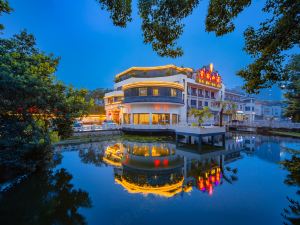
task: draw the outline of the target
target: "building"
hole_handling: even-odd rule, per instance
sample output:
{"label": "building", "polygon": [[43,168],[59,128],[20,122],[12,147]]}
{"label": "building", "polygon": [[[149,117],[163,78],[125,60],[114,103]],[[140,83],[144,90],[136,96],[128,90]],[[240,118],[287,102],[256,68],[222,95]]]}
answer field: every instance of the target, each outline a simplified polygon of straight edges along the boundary
{"label": "building", "polygon": [[105,107],[107,119],[113,120],[119,124],[130,125],[166,125],[185,124],[194,122],[195,118],[189,117],[188,112],[190,108],[196,108],[200,109],[206,106],[213,112],[214,117],[205,123],[214,124],[217,119],[220,108],[220,101],[224,100],[224,92],[225,88],[222,83],[221,76],[213,68],[212,64],[197,70],[189,68],[178,67],[174,65],[170,65],[151,67],[133,67],[116,75],[114,87],[114,91],[105,94]]}

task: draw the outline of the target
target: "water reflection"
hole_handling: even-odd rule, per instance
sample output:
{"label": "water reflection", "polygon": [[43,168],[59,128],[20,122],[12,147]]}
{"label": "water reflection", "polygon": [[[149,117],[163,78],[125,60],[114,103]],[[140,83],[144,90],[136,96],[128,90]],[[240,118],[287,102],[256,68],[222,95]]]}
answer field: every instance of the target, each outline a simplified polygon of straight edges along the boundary
{"label": "water reflection", "polygon": [[41,171],[19,185],[5,193],[5,197],[0,198],[0,206],[1,224],[19,224],[17,225],[26,224],[37,225],[42,224],[46,225],[55,224],[75,224],[82,225],[87,224],[84,216],[78,212],[79,208],[89,208],[92,206],[90,197],[88,193],[80,189],[75,189],[71,183],[72,175],[64,169],[61,169],[55,172],[51,171]]}
{"label": "water reflection", "polygon": [[[114,172],[115,182],[123,187],[128,193],[148,195],[151,194],[169,198],[181,193],[190,192],[194,189],[199,190],[212,196],[215,187],[222,184],[224,179],[227,183],[231,183],[237,180],[237,169],[232,169],[228,164],[240,158],[243,144],[233,139],[227,142],[227,149],[212,151],[208,153],[202,154],[198,152],[184,149],[176,149],[175,144],[169,143],[143,143],[126,141],[103,145],[102,154],[99,148],[94,146],[95,151],[103,161],[106,164],[114,167]],[[80,150],[88,152],[91,150]],[[87,149],[92,149],[91,146]]]}

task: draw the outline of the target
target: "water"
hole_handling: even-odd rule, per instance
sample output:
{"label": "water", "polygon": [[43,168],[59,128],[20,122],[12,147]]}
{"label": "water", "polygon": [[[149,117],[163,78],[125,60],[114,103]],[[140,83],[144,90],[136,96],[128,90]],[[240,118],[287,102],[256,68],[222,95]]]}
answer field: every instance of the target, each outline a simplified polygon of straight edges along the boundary
{"label": "water", "polygon": [[[178,149],[173,143],[151,142],[147,143],[130,141],[111,141],[70,146],[59,146],[54,158],[57,164],[54,169],[34,176],[1,196],[0,201],[0,224],[124,224],[231,224],[266,224],[275,225],[284,223],[283,215],[289,215],[283,210],[291,204],[286,197],[299,201],[298,186],[285,184],[289,171],[283,169],[279,162],[286,159],[291,159],[291,154],[299,149],[300,140],[287,138],[246,135],[234,135],[226,141],[226,150],[217,150],[203,154],[190,150]],[[299,185],[299,179],[290,178]],[[293,223],[299,224],[299,220]]]}

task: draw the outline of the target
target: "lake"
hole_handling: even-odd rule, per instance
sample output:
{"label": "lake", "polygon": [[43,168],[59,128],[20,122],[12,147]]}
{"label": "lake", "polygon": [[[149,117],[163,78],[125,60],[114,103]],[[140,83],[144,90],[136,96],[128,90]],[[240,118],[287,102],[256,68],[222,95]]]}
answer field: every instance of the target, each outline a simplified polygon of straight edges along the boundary
{"label": "lake", "polygon": [[[297,178],[287,176],[291,173],[278,162],[292,159],[292,154],[300,150],[300,139],[239,134],[229,134],[226,141],[226,149],[218,149],[201,153],[191,149],[178,148],[173,142],[159,141],[153,141],[143,142],[143,136],[138,141],[124,138],[102,142],[97,142],[75,145],[57,146],[55,150],[53,168],[34,175],[0,196],[0,208],[1,224],[87,224],[91,225],[102,224],[112,225],[143,224],[220,224],[225,225],[246,224],[283,224],[285,215],[293,217],[288,211],[291,200],[299,200]],[[299,217],[293,224],[299,224]]]}

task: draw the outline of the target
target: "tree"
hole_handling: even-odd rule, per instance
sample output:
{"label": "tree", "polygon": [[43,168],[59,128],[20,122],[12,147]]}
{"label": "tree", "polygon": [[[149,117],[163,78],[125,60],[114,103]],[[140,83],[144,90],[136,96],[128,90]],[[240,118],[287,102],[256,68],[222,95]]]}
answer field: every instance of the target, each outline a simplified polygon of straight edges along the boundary
{"label": "tree", "polygon": [[60,59],[50,54],[48,55],[36,48],[35,38],[30,34],[23,30],[20,34],[15,35],[9,39],[0,38],[0,138],[0,146],[5,149],[23,148],[28,147],[45,146],[51,144],[51,134],[56,133],[63,138],[70,136],[72,133],[72,125],[76,118],[87,114],[88,109],[92,102],[86,102],[87,91],[83,89],[79,90],[66,86],[61,82],[57,81],[54,75]]}
{"label": "tree", "polygon": [[[3,13],[5,13],[9,14],[12,10],[12,9],[9,5],[8,1],[6,0],[0,0],[0,15],[1,17]],[[4,28],[3,24],[0,24],[0,31],[4,29]]]}
{"label": "tree", "polygon": [[285,95],[287,106],[284,113],[286,117],[291,117],[293,122],[300,122],[300,55],[293,55],[291,60],[287,66],[286,67],[286,71],[288,71],[290,79],[286,86],[287,91]]}
{"label": "tree", "polygon": [[189,114],[191,116],[193,116],[198,119],[198,123],[200,127],[202,123],[203,123],[205,119],[211,118],[213,115],[208,107],[204,107],[203,109],[198,109],[194,108],[190,109]]}
{"label": "tree", "polygon": [[235,103],[228,101],[218,101],[216,102],[220,105],[219,118],[219,126],[223,126],[223,114],[225,113],[230,114],[233,118],[236,114],[237,105]]}
{"label": "tree", "polygon": [[[288,77],[284,69],[284,63],[288,57],[287,51],[295,47],[299,46],[300,28],[300,5],[299,0],[265,0],[265,5],[262,10],[266,15],[267,19],[259,24],[259,28],[256,30],[252,27],[247,28],[244,33],[245,41],[245,46],[244,50],[254,59],[253,63],[238,72],[238,75],[242,77],[246,82],[244,88],[250,93],[258,93],[259,89],[270,87],[276,83],[288,80]],[[152,45],[153,50],[161,56],[174,57],[182,56],[183,52],[182,48],[178,46],[176,42],[180,37],[183,32],[184,23],[181,21],[193,12],[192,11],[199,5],[199,0],[138,0],[138,6],[139,14],[142,20],[142,29],[145,43]],[[214,32],[218,37],[234,31],[235,27],[233,21],[243,10],[251,5],[252,0],[210,0],[205,24],[207,32]],[[98,0],[102,8],[110,11],[114,25],[122,27],[126,27],[127,23],[131,21],[131,0],[118,0],[114,1]]]}

